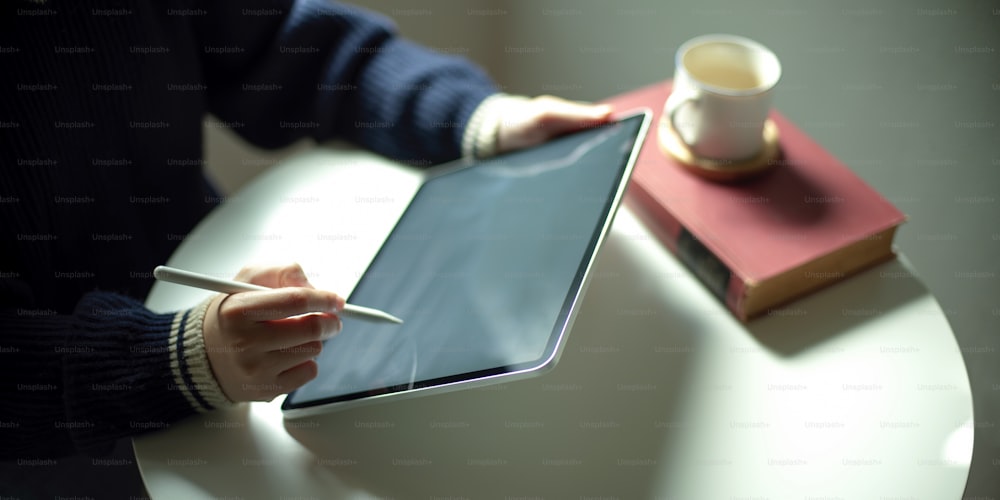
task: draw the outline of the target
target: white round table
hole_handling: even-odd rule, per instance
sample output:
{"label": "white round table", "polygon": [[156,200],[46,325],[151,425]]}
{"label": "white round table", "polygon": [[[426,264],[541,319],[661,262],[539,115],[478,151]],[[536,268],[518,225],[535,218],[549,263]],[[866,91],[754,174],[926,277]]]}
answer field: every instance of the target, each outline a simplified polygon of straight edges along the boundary
{"label": "white round table", "polygon": [[[745,325],[735,320],[624,206],[596,265],[591,284],[558,367],[545,376],[496,386],[361,407],[304,420],[282,420],[279,399],[195,416],[162,431],[135,438],[134,450],[147,490],[153,498],[550,499],[902,499],[960,499],[968,475],[974,433],[971,391],[961,353],[941,308],[902,256]],[[275,166],[205,219],[171,258],[170,265],[229,278],[246,263],[301,263],[314,284],[347,296],[419,185],[421,174],[360,151],[319,149]],[[211,293],[158,282],[146,304],[161,312],[191,306]]]}

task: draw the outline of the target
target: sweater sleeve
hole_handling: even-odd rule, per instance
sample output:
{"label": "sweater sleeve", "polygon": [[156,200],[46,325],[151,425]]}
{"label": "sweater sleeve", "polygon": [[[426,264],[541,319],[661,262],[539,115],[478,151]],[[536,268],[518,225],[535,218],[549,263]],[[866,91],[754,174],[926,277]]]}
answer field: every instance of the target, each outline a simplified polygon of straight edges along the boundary
{"label": "sweater sleeve", "polygon": [[61,315],[49,310],[7,309],[0,313],[3,334],[0,338],[0,364],[3,404],[0,408],[0,459],[51,457],[81,452],[92,455],[105,454],[111,450],[116,439],[169,427],[172,423],[193,413],[231,404],[225,397],[211,373],[201,338],[201,322],[208,301],[192,309],[169,314],[155,314],[131,298],[106,292],[92,292],[81,298],[72,315]]}
{"label": "sweater sleeve", "polygon": [[218,2],[200,24],[200,37],[205,43],[201,54],[211,111],[249,141],[264,147],[279,147],[306,136],[320,141],[341,137],[393,159],[418,164],[437,163],[459,157],[466,127],[477,106],[498,90],[485,73],[465,58],[438,53],[398,36],[393,24],[383,16],[351,6],[319,0],[306,0],[248,7],[247,2]]}

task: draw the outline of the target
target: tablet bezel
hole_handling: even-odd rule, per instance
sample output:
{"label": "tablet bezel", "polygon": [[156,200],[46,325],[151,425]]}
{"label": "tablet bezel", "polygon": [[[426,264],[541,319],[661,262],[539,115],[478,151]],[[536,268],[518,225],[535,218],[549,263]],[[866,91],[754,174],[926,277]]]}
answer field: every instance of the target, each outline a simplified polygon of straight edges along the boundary
{"label": "tablet bezel", "polygon": [[[589,285],[591,272],[598,253],[609,231],[623,197],[650,124],[652,114],[649,109],[641,109],[615,116],[614,123],[634,119],[642,120],[637,130],[635,142],[626,158],[613,195],[607,200],[603,222],[590,241],[581,264],[559,313],[560,319],[551,331],[542,358],[517,365],[501,366],[415,382],[419,385],[403,384],[382,388],[385,392],[376,393],[360,392],[294,404],[290,403],[291,392],[281,404],[283,415],[288,418],[297,418],[381,402],[480,387],[537,376],[549,372],[558,362],[566,343],[566,337],[576,318],[580,301]],[[474,167],[482,161],[455,167],[444,166],[424,180],[414,197],[418,196],[425,183],[441,176]],[[381,247],[366,269],[366,275],[382,253]],[[401,214],[400,221],[405,217],[409,207]],[[495,157],[484,162],[496,161]],[[399,227],[398,221],[393,231]],[[365,279],[363,275],[358,285]]]}

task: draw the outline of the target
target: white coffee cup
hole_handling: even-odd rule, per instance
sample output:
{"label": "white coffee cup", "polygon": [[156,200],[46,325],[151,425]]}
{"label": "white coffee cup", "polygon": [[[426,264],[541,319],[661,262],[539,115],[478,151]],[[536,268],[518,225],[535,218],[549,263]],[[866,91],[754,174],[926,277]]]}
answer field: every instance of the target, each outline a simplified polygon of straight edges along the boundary
{"label": "white coffee cup", "polygon": [[747,38],[733,35],[713,34],[694,38],[684,43],[677,51],[672,92],[665,104],[665,112],[679,137],[696,157],[715,161],[739,161],[754,157],[764,148],[763,129],[771,107],[773,89],[781,77],[781,67],[777,56],[763,45]]}

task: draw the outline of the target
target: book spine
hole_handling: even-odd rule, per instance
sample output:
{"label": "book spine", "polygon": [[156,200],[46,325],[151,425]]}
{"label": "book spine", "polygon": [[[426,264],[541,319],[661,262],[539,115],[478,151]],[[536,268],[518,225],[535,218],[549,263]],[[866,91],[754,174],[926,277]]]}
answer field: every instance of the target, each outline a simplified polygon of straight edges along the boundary
{"label": "book spine", "polygon": [[679,223],[677,219],[633,182],[628,192],[626,203],[651,230],[703,284],[706,288],[730,310],[741,321],[748,320],[744,308],[743,300],[746,284],[688,230]]}

